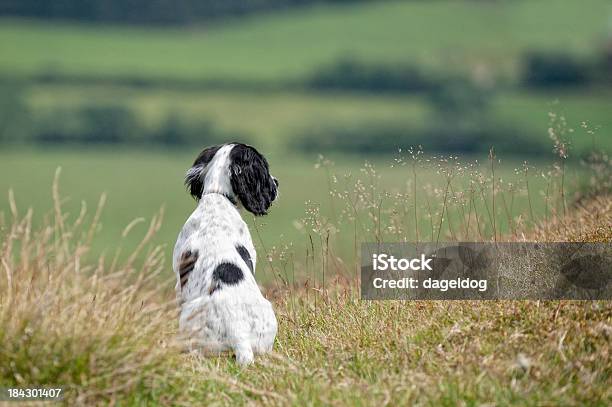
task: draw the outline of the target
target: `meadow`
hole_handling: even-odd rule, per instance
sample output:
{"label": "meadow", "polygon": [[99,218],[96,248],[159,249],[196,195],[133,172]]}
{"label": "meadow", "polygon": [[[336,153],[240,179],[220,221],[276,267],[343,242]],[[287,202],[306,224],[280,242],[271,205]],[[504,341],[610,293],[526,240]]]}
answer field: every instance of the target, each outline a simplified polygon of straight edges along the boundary
{"label": "meadow", "polygon": [[[62,190],[69,201],[67,206],[73,214],[79,212],[83,200],[90,206],[97,203],[103,192],[107,201],[102,220],[104,226],[99,241],[111,245],[129,223],[136,218],[149,218],[164,206],[165,216],[164,226],[157,237],[171,249],[178,231],[197,203],[188,195],[183,184],[184,174],[199,151],[191,153],[96,151],[38,151],[34,150],[1,154],[0,172],[12,175],[1,179],[0,188],[5,191],[12,190],[18,204],[30,206],[40,215],[52,209],[50,187],[56,168],[62,168]],[[353,181],[364,177],[363,166],[367,161],[359,163],[354,159],[340,159],[329,168],[315,168],[318,160],[313,156],[309,161],[306,157],[273,155],[269,159],[272,171],[282,184],[279,198],[269,216],[257,218],[265,243],[272,245],[301,241],[304,237],[294,225],[303,218],[309,202],[320,206],[323,215],[332,217],[330,204],[334,196],[330,196],[331,178],[341,183],[344,177]],[[404,190],[412,181],[411,168],[399,167],[392,157],[370,163],[375,169],[379,187],[389,194]],[[419,190],[424,192],[427,188],[442,188],[446,178],[435,168],[420,168],[418,172]],[[521,169],[521,161],[499,164],[498,175],[508,181],[521,182],[522,175],[515,175],[515,169]],[[531,181],[534,188],[541,189],[546,181],[534,167]],[[517,196],[517,215],[525,206],[525,202]],[[3,199],[0,207],[6,214],[9,209],[8,199]],[[534,203],[537,214],[543,211],[542,199]],[[574,175],[567,182],[575,188],[579,177]],[[480,157],[485,163],[487,157]]]}
{"label": "meadow", "polygon": [[[457,239],[451,232],[466,219],[467,207],[490,212],[495,188],[498,237],[510,233],[516,225],[527,224],[562,209],[547,202],[559,196],[559,184],[551,177],[559,172],[551,166],[553,160],[530,162],[525,175],[525,162],[498,157],[491,163],[487,156],[464,157],[460,159],[446,156],[420,155],[414,163],[409,152],[405,152],[371,161],[348,157],[310,157],[274,153],[268,155],[272,172],[280,181],[280,196],[268,216],[256,218],[245,213],[257,247],[265,251],[279,252],[290,251],[303,258],[317,228],[313,223],[346,224],[350,202],[364,199],[358,196],[364,184],[372,184],[371,193],[381,194],[381,203],[360,203],[359,216],[369,217],[373,206],[384,213],[398,211],[398,205],[403,206],[403,223],[413,223],[408,234],[385,233],[385,240],[414,240]],[[31,207],[35,212],[34,225],[42,224],[44,217],[52,214],[51,185],[56,169],[61,168],[61,192],[66,201],[64,208],[72,217],[78,215],[84,204],[91,209],[104,194],[105,207],[100,220],[101,225],[90,253],[96,258],[102,255],[112,256],[119,240],[124,251],[137,246],[147,225],[137,224],[127,236],[122,237],[124,229],[135,220],[148,219],[163,208],[164,220],[152,243],[163,245],[165,256],[169,259],[178,232],[196,204],[183,187],[184,174],[199,151],[118,151],[99,148],[98,151],[72,150],[29,150],[0,153],[0,190],[11,191],[19,208]],[[565,185],[568,204],[574,199],[574,193],[586,185],[590,172],[574,162],[567,163]],[[329,226],[339,255],[354,254],[354,238],[346,239],[347,230]],[[480,240],[492,239],[489,217],[483,224],[483,234],[466,236]],[[0,203],[0,211],[7,219],[11,209],[6,194]],[[444,193],[450,173],[452,177],[447,205],[442,214]],[[362,225],[360,234],[367,234],[371,227],[367,222]],[[526,194],[525,181],[529,184],[531,197]],[[416,223],[412,214],[416,205],[418,213]],[[313,210],[320,219],[312,220]],[[490,182],[495,174],[496,186]],[[444,225],[438,223],[441,217],[445,219]]]}
{"label": "meadow", "polygon": [[[340,254],[341,240],[385,241],[386,236],[410,236],[412,224],[401,220],[414,209],[402,195],[395,195],[391,211],[376,205],[389,197],[372,167],[365,166],[362,181],[353,183],[350,190],[333,189],[336,210],[348,203],[346,216],[326,218],[314,207],[307,208],[305,225],[309,230],[311,248],[302,259],[297,248],[276,249],[259,246],[258,280],[267,282],[265,292],[274,304],[280,327],[273,353],[258,358],[255,364],[242,370],[227,354],[212,359],[185,352],[176,331],[176,305],[163,245],[155,237],[165,223],[159,215],[147,216],[135,246],[115,238],[108,257],[91,256],[103,220],[95,206],[81,212],[64,212],[71,204],[62,198],[62,185],[73,183],[68,170],[65,179],[57,174],[52,183],[52,209],[44,222],[35,222],[33,212],[9,198],[10,205],[1,222],[2,237],[0,295],[0,382],[7,386],[64,386],[65,405],[189,405],[207,403],[222,405],[434,405],[483,404],[608,405],[610,401],[610,351],[612,311],[609,301],[361,301],[354,273],[358,260],[353,254]],[[609,161],[602,178],[593,180],[608,191],[597,190],[566,206],[560,188],[564,173],[552,173],[544,190],[532,184],[533,199],[545,199],[549,211],[531,222],[515,222],[512,230],[499,237],[488,213],[508,190],[482,195],[491,205],[475,205],[456,225],[454,238],[473,235],[486,239],[608,242],[612,240]],[[478,172],[468,171],[465,180],[477,186],[502,184],[498,174],[482,179]],[[461,195],[452,193],[445,216],[461,208]],[[442,162],[444,181],[455,163]],[[407,164],[407,168],[427,168],[427,160]],[[443,226],[444,205],[434,220]],[[503,211],[494,212],[499,223],[506,217]],[[303,175],[295,188],[307,188]],[[452,239],[450,227],[440,230]],[[446,190],[438,203],[447,204]],[[81,190],[84,196],[92,192],[95,187]],[[114,252],[123,250],[124,256],[114,257]],[[433,190],[432,198],[442,196]],[[339,239],[328,239],[336,232]]]}
{"label": "meadow", "polygon": [[[476,97],[486,98],[485,106],[471,113],[476,126],[486,126],[488,144],[515,135],[523,141],[545,137],[549,111],[564,115],[572,128],[579,129],[582,122],[605,129],[612,127],[611,88],[605,82],[555,88],[532,89],[524,84],[525,58],[530,52],[563,53],[591,63],[601,58],[609,37],[607,23],[608,3],[600,0],[588,1],[588,6],[544,0],[535,2],[369,2],[346,5],[322,5],[178,27],[91,25],[2,18],[0,24],[0,72],[5,81],[18,87],[17,95],[0,102],[8,113],[20,105],[23,112],[0,114],[0,139],[22,140],[29,125],[45,118],[38,127],[45,127],[55,118],[84,107],[111,107],[125,110],[150,134],[170,120],[184,126],[209,125],[223,137],[245,140],[273,154],[300,153],[296,140],[335,129],[383,128],[391,126],[402,130],[397,146],[405,148],[415,143],[410,138],[444,122],[451,128],[458,117],[467,116],[463,106],[472,102],[459,100],[455,117],[432,101],[436,96],[426,93],[320,89],[312,87],[312,77],[346,58],[380,68],[415,67],[429,75],[456,78],[477,84]],[[578,132],[570,137],[577,157],[592,148],[592,139]],[[612,137],[599,137],[597,148],[612,149]]]}
{"label": "meadow", "polygon": [[76,24],[51,24],[35,22],[3,20],[0,25],[0,54],[12,57],[0,59],[0,72],[18,77],[47,74],[166,79],[288,82],[311,73],[314,69],[348,55],[368,61],[417,62],[432,67],[445,67],[449,64],[466,69],[476,61],[497,68],[507,77],[517,71],[516,57],[527,50],[540,48],[575,51],[581,54],[594,52],[597,41],[605,39],[609,5],[606,0],[590,0],[588,4],[565,1],[561,4],[555,1],[459,2],[446,0],[433,2],[372,2],[347,6],[322,6],[274,13],[184,29],[168,28],[94,27]]}
{"label": "meadow", "polygon": [[[178,26],[98,24],[0,17],[0,386],[64,385],[67,405],[468,405],[610,405],[612,401],[612,304],[608,301],[362,301],[359,294],[360,242],[427,241],[612,241],[612,103],[612,89],[595,66],[608,57],[610,1],[384,1],[306,6]],[[243,213],[258,253],[257,280],[275,308],[280,326],[273,353],[242,370],[229,355],[209,359],[185,352],[177,334],[175,280],[169,261],[178,232],[196,204],[183,187],[183,175],[201,149],[209,144],[234,140],[248,142],[263,152],[280,184],[280,195],[265,218]],[[528,53],[569,55],[589,76],[585,83],[535,87],[526,80]],[[316,87],[313,78],[348,61],[347,77],[362,63],[369,64],[347,88]],[[373,151],[370,145],[354,151],[319,147],[335,137],[357,144],[359,137],[389,144],[387,150]],[[419,149],[415,137],[426,138],[432,129],[444,129],[450,149]],[[418,90],[393,87],[421,74],[426,86]],[[486,134],[467,143],[458,127],[474,131],[485,128]],[[363,73],[375,86],[360,89]],[[311,150],[298,142],[317,138]],[[400,82],[384,81],[400,71]],[[452,151],[467,144],[478,149]],[[160,144],[159,130],[169,128]]]}

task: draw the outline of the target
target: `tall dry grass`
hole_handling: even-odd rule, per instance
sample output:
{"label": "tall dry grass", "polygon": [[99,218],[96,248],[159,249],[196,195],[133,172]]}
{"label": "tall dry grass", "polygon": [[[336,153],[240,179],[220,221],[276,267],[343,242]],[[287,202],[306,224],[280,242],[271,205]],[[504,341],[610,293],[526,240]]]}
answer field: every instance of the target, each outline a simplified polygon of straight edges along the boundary
{"label": "tall dry grass", "polygon": [[[28,387],[50,385],[63,385],[69,400],[83,405],[92,401],[111,400],[132,392],[165,372],[172,354],[169,349],[173,340],[175,310],[158,295],[160,274],[164,269],[162,250],[149,243],[162,222],[162,212],[153,218],[141,242],[133,252],[121,257],[119,251],[111,258],[91,258],[89,251],[97,229],[105,200],[103,195],[93,216],[88,215],[85,204],[75,218],[63,212],[59,189],[59,170],[53,185],[54,211],[46,217],[42,226],[34,228],[32,209],[20,214],[11,192],[9,198],[11,210],[10,219],[2,227],[0,264],[4,272],[0,282],[0,383],[5,386]],[[124,232],[125,237],[133,227],[131,223]]]}
{"label": "tall dry grass", "polygon": [[[537,167],[525,162],[511,174],[501,171],[501,160],[492,148],[485,162],[465,161],[456,156],[428,156],[418,147],[399,153],[391,165],[406,175],[390,184],[375,166],[367,162],[357,173],[339,174],[334,171],[334,162],[320,156],[315,168],[325,172],[329,195],[329,203],[307,202],[305,216],[295,223],[302,232],[306,247],[305,252],[296,251],[292,244],[269,248],[265,270],[272,273],[275,288],[281,287],[295,280],[296,273],[317,289],[324,288],[331,277],[338,276],[350,280],[358,278],[360,267],[360,246],[362,242],[536,241],[604,241],[609,238],[611,228],[609,203],[612,195],[612,164],[607,154],[596,150],[582,160],[582,166],[567,163],[570,152],[565,136],[569,130],[563,116],[551,115],[550,136],[553,142],[552,150],[554,159],[548,167]],[[421,179],[423,173],[436,174],[435,178]]]}

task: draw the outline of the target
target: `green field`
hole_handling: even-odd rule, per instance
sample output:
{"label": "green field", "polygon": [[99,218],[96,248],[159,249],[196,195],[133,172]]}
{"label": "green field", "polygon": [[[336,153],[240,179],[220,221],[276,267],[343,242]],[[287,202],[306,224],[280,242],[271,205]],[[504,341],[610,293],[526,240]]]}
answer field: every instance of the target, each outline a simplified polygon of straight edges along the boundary
{"label": "green field", "polygon": [[[586,58],[595,57],[604,48],[609,34],[608,20],[611,7],[607,1],[591,0],[587,3],[519,0],[504,2],[447,1],[425,2],[374,2],[344,5],[307,7],[185,27],[133,27],[0,19],[0,75],[11,81],[21,79],[20,98],[33,117],[86,106],[124,106],[152,131],[173,116],[187,123],[207,122],[220,132],[251,142],[270,154],[289,152],[296,138],[328,129],[394,126],[418,131],[448,120],[424,94],[391,95],[349,92],[320,92],[302,87],[305,80],[322,68],[348,57],[386,67],[399,63],[417,66],[431,74],[460,75],[495,83],[488,107],[476,116],[526,137],[546,137],[549,111],[565,115],[571,128],[579,130],[569,135],[577,157],[591,148],[594,142],[579,129],[583,121],[599,129],[596,145],[605,150],[612,149],[612,139],[607,133],[612,126],[612,94],[609,87],[595,85],[584,87],[535,91],[519,86],[522,58],[529,51],[559,51]],[[404,148],[412,144],[409,135],[396,144]],[[56,79],[52,84],[39,79],[48,76]],[[147,86],[136,86],[142,80],[150,80]],[[17,101],[9,98],[4,103],[14,105]],[[21,127],[33,121],[25,118]],[[0,114],[0,139],[3,126]]]}
{"label": "green field", "polygon": [[[324,126],[347,127],[365,124],[396,124],[402,126],[424,127],[430,120],[436,120],[436,112],[420,96],[405,96],[287,91],[264,92],[215,90],[186,92],[177,90],[141,89],[107,86],[38,85],[30,87],[24,99],[38,113],[60,108],[73,108],[87,104],[107,105],[119,102],[132,110],[152,129],[170,116],[177,116],[189,122],[206,120],[225,131],[242,135],[265,151],[276,153],[285,152],[293,139],[304,132]],[[564,114],[570,127],[578,131],[568,135],[574,148],[581,152],[591,148],[592,140],[580,131],[580,123],[586,121],[594,128],[600,128],[596,136],[598,148],[612,150],[612,138],[607,135],[612,126],[612,91],[604,89],[585,92],[577,90],[531,93],[520,91],[501,93],[493,102],[488,113],[491,119],[513,126],[536,137],[546,138],[549,112]],[[410,139],[398,141],[398,146],[411,146]]]}
{"label": "green field", "polygon": [[[196,205],[182,185],[184,173],[197,153],[147,152],[102,150],[98,151],[47,151],[33,150],[0,153],[0,189],[4,196],[0,203],[0,210],[6,219],[10,218],[10,208],[6,193],[9,189],[13,190],[18,208],[23,211],[31,206],[38,224],[52,209],[51,189],[55,168],[62,167],[60,194],[66,199],[65,208],[73,220],[78,214],[83,200],[88,206],[89,217],[93,216],[94,208],[103,192],[107,193],[107,202],[101,220],[102,226],[94,248],[94,254],[112,256],[125,227],[136,218],[146,218],[120,244],[127,251],[136,246],[144,234],[149,220],[163,206],[165,210],[164,222],[153,243],[165,245],[166,254],[169,259],[177,235],[184,222]],[[317,235],[305,220],[312,208],[320,208],[320,217],[341,228],[333,238],[341,256],[351,256],[354,244],[350,220],[341,213],[347,209],[347,199],[330,196],[329,191],[357,193],[356,180],[376,186],[376,193],[389,198],[381,202],[385,224],[392,224],[389,219],[394,210],[407,210],[406,223],[412,223],[412,170],[410,165],[400,167],[391,157],[374,162],[375,176],[362,170],[364,162],[354,159],[339,158],[333,167],[315,169],[316,159],[272,153],[269,157],[272,173],[281,181],[280,196],[267,217],[257,218],[256,228],[251,214],[243,213],[250,226],[253,239],[260,252],[288,250],[300,258],[309,244],[309,235]],[[423,162],[417,166],[417,199],[420,239],[436,241],[445,177],[436,169]],[[501,194],[510,202],[507,183],[514,182],[521,191],[523,179],[513,172],[522,163],[510,160],[497,163],[498,190],[496,216],[500,233],[509,233],[507,216],[501,203]],[[544,162],[537,162],[538,168],[532,172],[529,179],[535,216],[544,220],[545,202],[543,196],[547,183],[538,173],[549,169]],[[528,215],[528,202],[523,190],[514,195],[511,212],[513,217]],[[483,194],[477,193],[475,203],[483,218],[491,206],[490,184],[485,184]],[[454,192],[458,195],[468,190],[467,186],[474,176],[467,172],[453,179]],[[566,182],[567,191],[572,191],[585,175],[569,167]],[[462,223],[459,205],[449,205],[448,213],[454,225]],[[486,157],[466,157],[470,162],[477,159],[485,164],[477,167],[484,177],[491,176]],[[360,235],[372,237],[368,222],[359,225]],[[368,217],[372,209],[363,203],[359,215]],[[406,201],[391,198],[398,192],[408,192]],[[441,238],[450,238],[448,226],[444,222]],[[400,239],[390,231],[383,232],[388,240]],[[429,220],[428,205],[434,217]],[[406,238],[414,240],[414,235],[408,234]]]}
{"label": "green field", "polygon": [[112,27],[92,27],[75,24],[54,25],[16,20],[0,20],[0,72],[21,76],[51,73],[114,77],[124,76],[169,79],[190,79],[268,81],[290,80],[309,74],[314,69],[347,55],[374,62],[408,61],[439,67],[453,66],[465,69],[481,62],[509,75],[516,70],[516,56],[529,49],[557,49],[589,54],[607,34],[610,9],[610,3],[605,0],[592,0],[585,2],[544,0],[534,1],[484,2],[480,1],[460,2],[447,0],[431,2],[386,2],[334,7],[324,6],[259,16],[228,22],[184,29],[166,28],[151,29]]}

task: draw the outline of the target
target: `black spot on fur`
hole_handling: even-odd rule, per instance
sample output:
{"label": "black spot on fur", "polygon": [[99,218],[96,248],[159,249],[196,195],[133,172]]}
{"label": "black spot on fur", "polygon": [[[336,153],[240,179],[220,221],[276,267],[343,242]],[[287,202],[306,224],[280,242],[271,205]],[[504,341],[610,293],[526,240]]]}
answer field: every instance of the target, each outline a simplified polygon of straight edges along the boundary
{"label": "black spot on fur", "polygon": [[241,245],[237,245],[236,248],[237,251],[240,255],[252,273],[253,273],[253,264],[250,255],[248,251],[245,247]]}
{"label": "black spot on fur", "polygon": [[221,145],[205,148],[197,157],[192,166],[185,179],[185,184],[192,196],[197,200],[201,199],[203,188],[203,181],[201,174],[204,169],[210,162],[221,147],[223,146]]}
{"label": "black spot on fur", "polygon": [[220,282],[229,285],[234,285],[239,283],[244,277],[241,269],[235,264],[227,262],[225,262],[218,265],[213,272],[213,282]]}
{"label": "black spot on fur", "polygon": [[277,190],[277,183],[270,174],[267,160],[253,147],[242,144],[236,144],[230,153],[231,164],[230,167],[232,189],[244,207],[249,211],[256,215],[265,215],[272,202],[276,198]]}
{"label": "black spot on fur", "polygon": [[198,257],[198,251],[192,251],[194,252],[188,250],[183,253],[180,260],[179,267],[179,271],[181,290],[187,282],[190,274],[193,270],[197,261]]}

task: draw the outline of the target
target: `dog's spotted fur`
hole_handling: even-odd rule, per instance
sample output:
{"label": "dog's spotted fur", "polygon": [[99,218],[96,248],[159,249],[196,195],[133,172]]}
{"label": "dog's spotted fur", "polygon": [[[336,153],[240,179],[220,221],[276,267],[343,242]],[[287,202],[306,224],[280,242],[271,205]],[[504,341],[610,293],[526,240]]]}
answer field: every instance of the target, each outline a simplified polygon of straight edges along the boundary
{"label": "dog's spotted fur", "polygon": [[198,254],[197,251],[186,250],[181,256],[179,267],[179,274],[181,290],[187,282],[189,277],[189,273],[193,271],[195,264],[198,258]]}
{"label": "dog's spotted fur", "polygon": [[276,198],[278,181],[269,174],[268,163],[254,148],[241,144],[227,144],[206,149],[199,155],[186,175],[186,184],[191,194],[200,202],[181,230],[174,249],[173,267],[177,276],[176,290],[181,308],[179,323],[180,329],[189,338],[191,346],[208,354],[230,351],[235,352],[238,363],[245,364],[252,362],[254,353],[262,353],[271,350],[277,330],[277,322],[271,305],[262,295],[255,280],[256,254],[247,226],[239,214],[237,204],[257,215],[265,215],[272,202]]}
{"label": "dog's spotted fur", "polygon": [[237,252],[239,253],[245,263],[248,267],[252,274],[253,272],[254,274],[253,263],[249,254],[248,250],[243,246],[239,244],[236,247]]}

